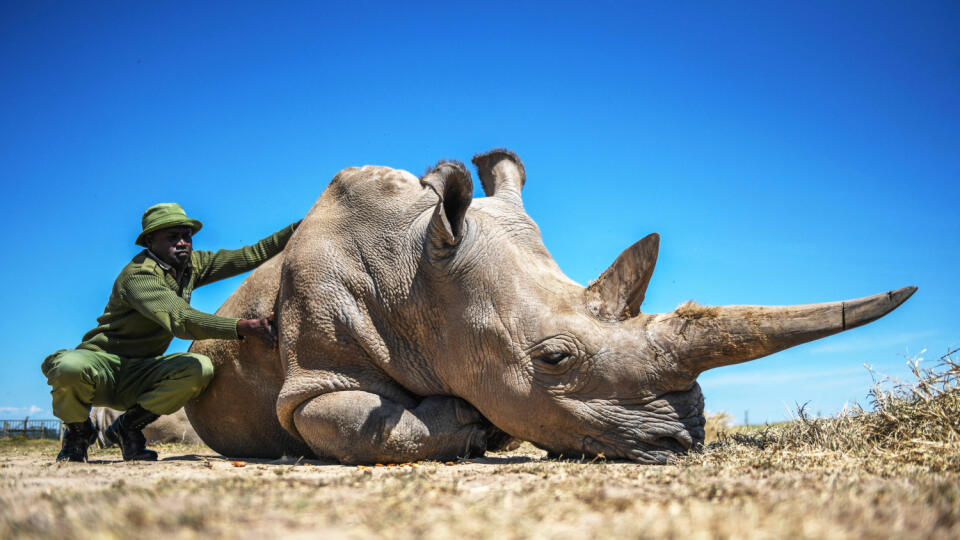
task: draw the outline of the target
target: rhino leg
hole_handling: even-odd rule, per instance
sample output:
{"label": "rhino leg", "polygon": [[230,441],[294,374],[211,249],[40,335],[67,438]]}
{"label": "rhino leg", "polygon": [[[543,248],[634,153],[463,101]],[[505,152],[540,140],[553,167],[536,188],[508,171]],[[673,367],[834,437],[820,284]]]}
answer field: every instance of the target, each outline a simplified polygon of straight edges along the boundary
{"label": "rhino leg", "polygon": [[294,415],[295,426],[303,439],[317,455],[335,458],[344,463],[399,463],[423,460],[445,460],[461,457],[482,455],[486,449],[488,435],[492,428],[476,409],[462,399],[445,396],[434,396],[426,398],[413,408],[408,408],[376,394],[362,391],[339,391],[318,396],[300,405]]}

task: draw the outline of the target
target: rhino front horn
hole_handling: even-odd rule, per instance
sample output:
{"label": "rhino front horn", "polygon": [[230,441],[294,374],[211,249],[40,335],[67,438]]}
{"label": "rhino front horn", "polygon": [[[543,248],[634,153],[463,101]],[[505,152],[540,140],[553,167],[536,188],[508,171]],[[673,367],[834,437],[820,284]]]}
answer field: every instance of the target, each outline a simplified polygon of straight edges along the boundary
{"label": "rhino front horn", "polygon": [[918,287],[911,286],[879,294],[847,301],[791,306],[701,306],[691,303],[681,305],[674,312],[658,315],[648,328],[657,344],[675,360],[678,371],[694,377],[707,369],[749,361],[798,345],[863,325],[878,319],[900,306],[916,291]]}

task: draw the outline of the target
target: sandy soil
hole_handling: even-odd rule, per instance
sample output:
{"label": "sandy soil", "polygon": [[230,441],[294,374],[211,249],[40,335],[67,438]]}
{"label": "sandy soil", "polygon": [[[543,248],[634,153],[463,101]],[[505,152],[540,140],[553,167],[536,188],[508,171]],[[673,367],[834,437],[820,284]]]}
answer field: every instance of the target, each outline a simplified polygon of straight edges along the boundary
{"label": "sandy soil", "polygon": [[401,538],[497,537],[526,538],[800,537],[805,538],[958,537],[960,492],[957,474],[892,477],[818,467],[801,470],[681,462],[661,467],[598,461],[591,463],[551,461],[533,446],[466,462],[357,467],[306,460],[231,460],[202,447],[160,445],[161,460],[154,463],[124,463],[116,450],[93,450],[90,464],[56,464],[56,442],[0,442],[0,538],[232,537],[258,539],[276,537],[360,538],[373,535]]}

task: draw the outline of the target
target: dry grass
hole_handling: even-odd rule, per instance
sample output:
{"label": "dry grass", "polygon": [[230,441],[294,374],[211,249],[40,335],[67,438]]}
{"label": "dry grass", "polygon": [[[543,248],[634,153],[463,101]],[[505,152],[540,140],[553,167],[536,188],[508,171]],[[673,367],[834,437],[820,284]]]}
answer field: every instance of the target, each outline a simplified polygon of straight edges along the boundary
{"label": "dry grass", "polygon": [[733,427],[734,418],[728,413],[724,412],[712,413],[708,411],[705,414],[706,420],[705,427],[705,442],[708,444],[720,440],[721,438],[734,431],[743,431],[741,429]]}
{"label": "dry grass", "polygon": [[715,318],[719,313],[721,308],[718,306],[704,306],[697,303],[693,300],[690,300],[678,306],[674,311],[677,316],[687,319]]}
{"label": "dry grass", "polygon": [[858,406],[844,411],[836,417],[823,419],[811,418],[802,406],[795,421],[753,430],[726,433],[720,428],[716,442],[709,444],[703,453],[692,456],[689,460],[699,464],[731,462],[744,466],[761,466],[767,459],[776,459],[780,467],[792,466],[801,467],[811,464],[830,464],[835,467],[847,466],[879,474],[898,474],[913,471],[928,473],[960,473],[960,368],[956,356],[946,355],[931,369],[923,368],[917,358],[909,362],[915,381],[905,383],[884,376],[877,381],[870,394],[874,410],[868,411]]}
{"label": "dry grass", "polygon": [[958,365],[949,357],[934,371],[918,370],[916,383],[879,386],[873,393],[877,411],[853,410],[833,419],[811,419],[805,413],[795,422],[754,429],[722,427],[723,416],[712,416],[718,439],[702,451],[662,467],[626,463],[554,461],[527,443],[516,450],[456,464],[424,463],[392,467],[350,467],[314,461],[251,461],[240,467],[204,448],[162,444],[160,463],[124,464],[114,450],[94,451],[92,464],[55,464],[56,443],[0,440],[0,538],[115,538],[131,536],[263,538],[288,537],[360,538],[374,535],[395,538],[604,538],[608,537],[779,538],[955,538],[960,536],[960,473],[958,469]]}

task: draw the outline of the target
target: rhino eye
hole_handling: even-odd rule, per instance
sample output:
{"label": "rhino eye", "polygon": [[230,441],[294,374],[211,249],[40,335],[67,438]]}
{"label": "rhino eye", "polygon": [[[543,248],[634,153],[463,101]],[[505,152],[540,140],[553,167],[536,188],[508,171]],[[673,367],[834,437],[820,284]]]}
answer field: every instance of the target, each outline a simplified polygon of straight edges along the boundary
{"label": "rhino eye", "polygon": [[570,358],[571,355],[565,352],[559,351],[554,352],[547,352],[539,355],[535,358],[538,360],[548,364],[555,365],[560,363]]}

